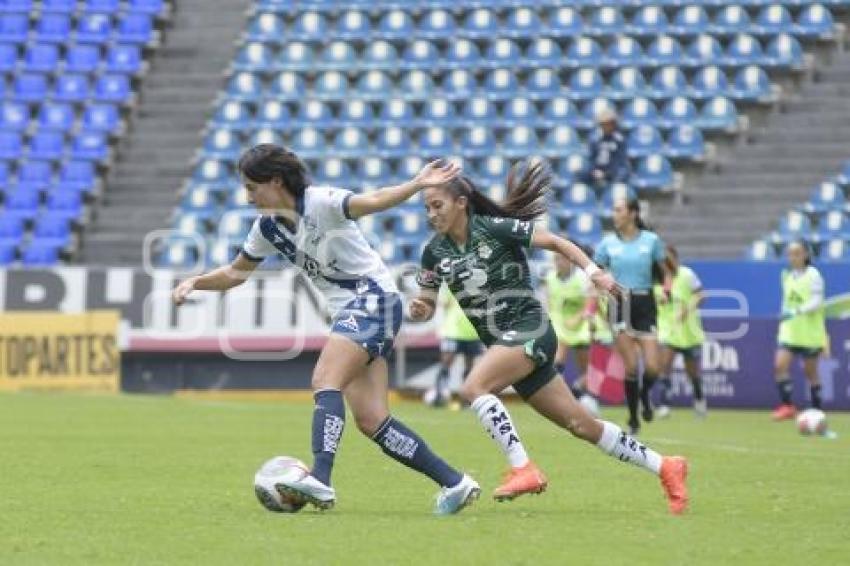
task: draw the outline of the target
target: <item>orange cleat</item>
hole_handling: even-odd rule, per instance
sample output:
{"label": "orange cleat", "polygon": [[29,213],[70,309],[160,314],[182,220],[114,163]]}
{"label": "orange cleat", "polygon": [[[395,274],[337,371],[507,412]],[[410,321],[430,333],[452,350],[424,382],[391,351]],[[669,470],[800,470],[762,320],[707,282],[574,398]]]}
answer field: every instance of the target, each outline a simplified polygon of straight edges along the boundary
{"label": "orange cleat", "polygon": [[548,480],[542,472],[534,463],[529,461],[526,465],[520,468],[513,468],[505,475],[502,485],[495,489],[493,496],[496,501],[509,501],[521,495],[531,493],[538,494],[544,492],[548,485]]}
{"label": "orange cleat", "polygon": [[772,414],[772,419],[775,421],[780,421],[793,419],[796,415],[797,411],[796,407],[792,404],[781,404],[775,408]]}
{"label": "orange cleat", "polygon": [[670,512],[677,515],[682,513],[686,510],[689,501],[686,484],[688,469],[687,459],[679,456],[664,457],[660,471],[660,480],[668,500],[668,505]]}

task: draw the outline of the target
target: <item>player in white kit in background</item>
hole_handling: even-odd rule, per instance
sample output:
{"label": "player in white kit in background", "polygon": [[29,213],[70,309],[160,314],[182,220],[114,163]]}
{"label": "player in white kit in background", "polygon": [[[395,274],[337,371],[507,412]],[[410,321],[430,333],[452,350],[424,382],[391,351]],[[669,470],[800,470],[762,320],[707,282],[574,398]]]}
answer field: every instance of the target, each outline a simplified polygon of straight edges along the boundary
{"label": "player in white kit in background", "polygon": [[388,404],[388,368],[386,360],[402,321],[402,299],[390,273],[378,254],[368,244],[355,220],[360,217],[391,208],[427,187],[441,185],[454,178],[460,171],[455,165],[436,162],[426,165],[413,180],[364,195],[341,189],[309,185],[305,164],[292,152],[272,144],[260,144],[243,153],[238,166],[250,201],[260,212],[237,258],[229,265],[183,281],[174,291],[173,298],[179,306],[193,290],[225,291],[244,282],[265,257],[279,253],[302,271],[325,297],[331,318],[331,333],[319,357],[312,376],[315,405],[312,427],[313,466],[311,474],[300,480],[279,484],[277,489],[299,497],[324,510],[333,506],[337,497],[329,479],[345,422],[344,398],[349,404],[359,430],[377,443],[387,455],[433,479],[442,488],[434,511],[439,514],[456,513],[480,494],[478,483],[441,460],[416,433],[389,414]]}

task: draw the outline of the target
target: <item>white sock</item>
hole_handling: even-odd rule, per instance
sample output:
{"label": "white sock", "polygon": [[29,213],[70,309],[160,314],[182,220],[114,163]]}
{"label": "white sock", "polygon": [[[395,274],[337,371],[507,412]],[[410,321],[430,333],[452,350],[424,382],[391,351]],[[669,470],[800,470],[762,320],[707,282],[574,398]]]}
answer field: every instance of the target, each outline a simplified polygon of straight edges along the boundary
{"label": "white sock", "polygon": [[603,426],[603,432],[596,445],[605,453],[624,462],[631,463],[659,475],[662,461],[662,456],[653,450],[647,447],[631,436],[625,433],[618,425],[605,421],[599,421]]}
{"label": "white sock", "polygon": [[471,406],[485,429],[500,446],[513,468],[524,467],[529,461],[529,459],[508,411],[498,397],[491,394],[487,394],[478,397],[472,402]]}

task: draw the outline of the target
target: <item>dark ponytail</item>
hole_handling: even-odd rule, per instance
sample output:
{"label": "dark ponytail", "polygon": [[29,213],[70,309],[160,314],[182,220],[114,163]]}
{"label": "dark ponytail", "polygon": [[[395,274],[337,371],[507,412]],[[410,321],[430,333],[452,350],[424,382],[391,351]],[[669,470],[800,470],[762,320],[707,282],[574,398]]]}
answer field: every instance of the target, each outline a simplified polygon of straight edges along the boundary
{"label": "dark ponytail", "polygon": [[253,182],[262,183],[270,182],[273,178],[279,178],[287,190],[297,198],[302,197],[305,190],[309,183],[306,165],[300,160],[296,154],[283,147],[273,144],[259,144],[245,151],[240,158],[237,168],[240,173]]}
{"label": "dark ponytail", "polygon": [[532,222],[547,210],[546,197],[552,186],[552,173],[547,164],[541,161],[523,162],[512,167],[507,178],[507,194],[503,203],[497,203],[479,191],[468,177],[456,178],[445,187],[457,197],[464,196],[469,200],[471,212],[487,216],[513,218]]}
{"label": "dark ponytail", "polygon": [[635,212],[635,223],[636,227],[640,230],[652,230],[651,226],[645,222],[641,217],[640,212],[640,206],[639,202],[637,198],[631,198],[626,201],[627,209],[631,212]]}

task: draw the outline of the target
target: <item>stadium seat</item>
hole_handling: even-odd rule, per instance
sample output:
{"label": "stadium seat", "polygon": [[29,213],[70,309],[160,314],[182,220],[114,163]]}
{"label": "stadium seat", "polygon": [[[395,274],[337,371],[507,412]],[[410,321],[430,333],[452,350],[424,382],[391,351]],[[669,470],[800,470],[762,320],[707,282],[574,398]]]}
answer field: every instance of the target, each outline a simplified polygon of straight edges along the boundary
{"label": "stadium seat", "polygon": [[73,160],[84,160],[100,162],[104,162],[109,159],[110,151],[108,143],[102,134],[91,132],[81,132],[74,140],[70,155]]}
{"label": "stadium seat", "polygon": [[771,36],[783,33],[791,33],[793,28],[793,21],[791,15],[786,6],[779,4],[771,4],[763,7],[759,13],[753,29],[754,33],[764,36]]}
{"label": "stadium seat", "polygon": [[274,13],[266,12],[258,14],[250,23],[246,35],[246,40],[254,42],[260,42],[273,45],[278,44],[286,37],[286,33],[284,21]]}
{"label": "stadium seat", "polygon": [[478,8],[469,13],[464,20],[460,33],[465,37],[472,39],[489,39],[498,36],[501,30],[496,14],[490,10],[482,8]]}
{"label": "stadium seat", "polygon": [[592,212],[580,212],[573,217],[569,222],[567,229],[568,236],[575,241],[582,243],[589,243],[594,244],[600,240],[602,236],[602,229],[600,219]]}
{"label": "stadium seat", "polygon": [[286,35],[293,40],[298,41],[319,43],[327,40],[330,35],[330,28],[326,16],[315,11],[306,11],[298,14]]}
{"label": "stadium seat", "polygon": [[729,91],[729,86],[727,78],[723,70],[716,66],[711,65],[702,68],[697,71],[691,83],[688,93],[689,97],[696,99],[706,99],[724,95]]}
{"label": "stadium seat", "polygon": [[624,128],[631,129],[643,125],[649,125],[654,126],[660,123],[660,119],[658,115],[658,111],[654,103],[646,98],[641,97],[633,99],[627,103],[623,110],[620,118],[620,122]]}
{"label": "stadium seat", "polygon": [[416,35],[423,38],[437,40],[444,40],[456,37],[457,25],[451,13],[446,10],[441,9],[437,9],[426,12],[421,18],[420,22],[416,31]]}
{"label": "stadium seat", "polygon": [[186,211],[213,212],[217,211],[218,207],[218,203],[214,197],[214,192],[205,187],[194,187],[185,192],[181,201],[181,208]]}
{"label": "stadium seat", "polygon": [[663,155],[657,154],[648,156],[639,160],[635,171],[632,176],[632,183],[637,190],[664,190],[672,187],[674,180],[673,170],[669,161]]}
{"label": "stadium seat", "polygon": [[475,126],[464,131],[460,140],[460,154],[465,158],[483,158],[496,152],[496,143],[491,130],[487,128],[479,126]]}
{"label": "stadium seat", "polygon": [[139,47],[131,45],[112,45],[108,50],[104,66],[105,73],[136,75],[141,73],[145,70],[146,66],[141,55]]}
{"label": "stadium seat", "polygon": [[412,122],[414,118],[414,113],[412,104],[405,100],[400,98],[395,98],[386,101],[381,107],[378,122],[384,126],[397,126],[400,124],[408,124]]}
{"label": "stadium seat", "polygon": [[813,190],[805,206],[805,210],[810,213],[820,214],[830,210],[844,210],[847,204],[844,194],[840,186],[834,182],[823,182]]}
{"label": "stadium seat", "polygon": [[17,246],[22,239],[24,234],[24,222],[22,218],[15,216],[6,214],[0,210],[0,249],[11,246]]}
{"label": "stadium seat", "polygon": [[4,206],[7,213],[16,217],[27,220],[31,219],[36,215],[39,204],[39,192],[29,187],[24,186],[13,190],[9,190],[5,193]]}
{"label": "stadium seat", "polygon": [[97,80],[94,87],[93,100],[100,102],[119,104],[130,102],[129,101],[132,96],[132,91],[128,77],[125,75],[101,75]]}
{"label": "stadium seat", "polygon": [[368,40],[372,32],[370,20],[366,14],[358,10],[347,10],[337,19],[332,36],[344,41],[355,42],[364,42]]}
{"label": "stadium seat", "polygon": [[584,36],[580,36],[575,38],[573,42],[568,49],[565,64],[569,66],[578,67],[597,67],[601,65],[603,57],[602,49],[596,41],[589,37]]}
{"label": "stadium seat", "polygon": [[73,73],[88,74],[93,73],[97,70],[101,63],[100,53],[97,46],[89,45],[74,45],[67,48],[65,58],[65,65],[63,71],[67,73]]}
{"label": "stadium seat", "polygon": [[703,136],[700,130],[690,125],[681,125],[672,129],[669,135],[665,151],[664,152],[666,156],[672,159],[686,159],[694,161],[701,161],[704,159],[706,150]]}
{"label": "stadium seat", "polygon": [[236,74],[230,79],[226,88],[228,98],[239,101],[252,102],[258,102],[262,97],[262,86],[259,79],[253,74],[248,72],[242,72]]}
{"label": "stadium seat", "polygon": [[20,158],[22,154],[22,139],[20,133],[11,131],[0,130],[0,160],[10,161],[14,161]]}
{"label": "stadium seat", "polygon": [[752,244],[747,251],[746,258],[752,261],[769,261],[778,259],[773,244],[765,240],[759,240]]}
{"label": "stadium seat", "polygon": [[492,42],[486,51],[482,62],[483,66],[490,68],[509,68],[518,66],[523,59],[522,53],[518,45],[512,40],[505,38],[499,38]]}
{"label": "stadium seat", "polygon": [[721,59],[726,65],[735,66],[742,66],[762,63],[764,59],[762,47],[756,38],[748,34],[738,34],[732,41],[727,48],[725,56]]}
{"label": "stadium seat", "polygon": [[376,37],[388,40],[404,40],[415,36],[415,25],[412,16],[406,11],[396,9],[387,11],[380,20],[376,33]]}
{"label": "stadium seat", "polygon": [[734,132],[738,130],[738,119],[737,110],[733,102],[724,97],[716,97],[704,105],[698,117],[693,124],[703,130],[708,130]]}
{"label": "stadium seat", "polygon": [[701,34],[693,39],[688,46],[686,52],[686,58],[684,62],[691,66],[697,66],[710,65],[722,60],[724,56],[723,50],[719,41],[713,36],[706,34]]}
{"label": "stadium seat", "polygon": [[30,121],[30,110],[27,104],[16,102],[5,101],[0,104],[0,127],[4,131],[23,132],[29,127]]}
{"label": "stadium seat", "polygon": [[42,12],[46,14],[70,14],[75,13],[77,6],[77,0],[42,0]]}
{"label": "stadium seat", "polygon": [[36,240],[27,245],[24,249],[21,256],[21,263],[25,266],[45,266],[54,265],[59,260],[59,251],[58,247],[49,242],[42,243]]}
{"label": "stadium seat", "polygon": [[593,99],[602,95],[604,88],[604,83],[601,75],[595,68],[583,68],[574,72],[571,77],[568,91],[568,95],[574,100],[581,101]]}
{"label": "stadium seat", "polygon": [[[12,99],[21,102],[34,104],[47,99],[48,81],[45,75],[37,74],[16,74],[13,86]],[[61,76],[59,81],[67,77]]]}
{"label": "stadium seat", "polygon": [[477,169],[476,174],[474,178],[486,186],[505,182],[509,169],[510,165],[508,161],[500,155],[491,155],[484,158],[481,164]]}
{"label": "stadium seat", "polygon": [[443,67],[450,70],[457,69],[462,69],[466,70],[479,68],[483,63],[480,51],[476,44],[469,40],[465,39],[458,39],[450,43],[445,54],[441,62]]}
{"label": "stadium seat", "polygon": [[74,38],[77,43],[88,43],[102,45],[109,41],[113,31],[111,15],[100,13],[89,13],[83,15],[78,21]]}
{"label": "stadium seat", "polygon": [[[305,97],[307,90],[304,78],[296,73],[287,71],[279,74],[272,82],[269,88],[268,97],[283,101],[296,101],[301,100]],[[340,80],[346,80],[342,76]]]}
{"label": "stadium seat", "polygon": [[97,184],[97,179],[94,164],[88,161],[70,161],[64,164],[59,174],[59,179],[56,185],[56,191],[92,192]]}
{"label": "stadium seat", "polygon": [[811,229],[811,223],[808,217],[804,213],[797,211],[790,211],[780,220],[780,224],[777,231],[774,235],[774,241],[783,243],[787,243],[795,239],[807,237]]}
{"label": "stadium seat", "polygon": [[423,112],[416,122],[419,126],[429,127],[438,126],[443,128],[457,125],[459,118],[456,113],[454,105],[447,99],[443,98],[435,98],[424,103]]}
{"label": "stadium seat", "polygon": [[411,153],[412,145],[411,140],[405,130],[399,127],[393,126],[379,132],[376,140],[375,147],[378,155],[383,158],[396,159]]}
{"label": "stadium seat", "polygon": [[440,53],[435,44],[426,40],[420,39],[411,42],[404,51],[401,58],[400,67],[405,70],[432,70],[436,68],[441,57]]}
{"label": "stadium seat", "polygon": [[262,103],[255,118],[253,123],[256,128],[284,129],[292,126],[290,110],[286,104],[276,100],[269,100]]}
{"label": "stadium seat", "polygon": [[377,70],[373,70],[366,73],[359,78],[354,88],[354,93],[357,97],[367,101],[383,100],[392,92],[393,86],[392,81],[386,73]]}
{"label": "stadium seat", "polygon": [[548,100],[561,94],[562,90],[561,82],[557,73],[551,69],[545,68],[533,70],[526,82],[525,89],[526,95],[533,100]]}
{"label": "stadium seat", "polygon": [[233,160],[237,159],[241,151],[241,140],[231,130],[223,129],[210,132],[205,138],[202,149],[203,154],[205,158],[228,160]]}
{"label": "stadium seat", "polygon": [[60,249],[68,246],[71,240],[71,233],[70,224],[67,217],[62,214],[57,215],[48,213],[37,218],[34,225],[33,232],[33,241],[43,245],[52,245]]}
{"label": "stadium seat", "polygon": [[606,218],[612,216],[614,203],[621,201],[627,201],[637,198],[635,191],[628,185],[624,183],[615,183],[604,189],[600,203],[602,211],[601,215]]}
{"label": "stadium seat", "polygon": [[[552,129],[547,133],[541,149],[543,155],[554,158],[561,158],[574,153],[580,153],[584,151],[584,144],[574,129],[569,126],[563,125]],[[532,150],[529,155],[536,153]]]}
{"label": "stadium seat", "polygon": [[847,262],[850,258],[850,247],[847,242],[846,238],[837,238],[825,242],[821,245],[820,252],[818,255],[818,259],[829,262]]}
{"label": "stadium seat", "polygon": [[474,126],[494,123],[497,119],[497,110],[495,104],[486,98],[480,97],[475,97],[470,99],[462,106],[461,121],[468,126]]}
{"label": "stadium seat", "polygon": [[585,27],[586,33],[597,36],[615,36],[621,33],[625,28],[625,20],[621,11],[617,6],[603,6],[594,11],[589,21]]}
{"label": "stadium seat", "polygon": [[[804,37],[815,37],[819,39],[832,39],[835,35],[835,25],[832,14],[827,8],[820,4],[810,4],[803,9],[797,19],[796,23],[793,27],[793,31],[794,35]],[[777,31],[782,33],[790,31],[789,26]],[[788,22],[785,19],[783,23]]]}
{"label": "stadium seat", "polygon": [[816,236],[818,241],[826,241],[837,238],[846,239],[850,239],[850,223],[844,211],[835,209],[826,212],[819,217],[818,226]]}
{"label": "stadium seat", "polygon": [[429,159],[450,155],[454,153],[454,146],[452,138],[450,134],[445,128],[437,127],[430,127],[420,135],[419,144],[419,154]]}
{"label": "stadium seat", "polygon": [[356,61],[358,56],[354,48],[350,43],[343,41],[333,41],[325,46],[315,64],[317,69],[335,71],[344,71],[352,68],[356,66]]}
{"label": "stadium seat", "polygon": [[696,36],[707,32],[710,25],[710,20],[708,15],[704,8],[697,4],[691,4],[680,8],[677,12],[670,28],[672,33],[682,36]]}
{"label": "stadium seat", "polygon": [[764,103],[770,103],[775,101],[777,97],[767,73],[760,67],[751,65],[738,70],[734,82],[734,87],[727,93],[737,100],[754,101]]}
{"label": "stadium seat", "polygon": [[17,71],[19,62],[18,61],[18,46],[13,44],[0,44],[0,73],[7,74],[11,74]]}
{"label": "stadium seat", "polygon": [[329,104],[318,100],[310,99],[301,104],[295,118],[291,120],[290,127],[298,128],[309,127],[320,129],[327,129],[337,127],[335,118]]}
{"label": "stadium seat", "polygon": [[508,11],[502,28],[501,33],[510,38],[525,39],[537,37],[539,34],[543,24],[536,10],[526,6],[522,6]]}
{"label": "stadium seat", "polygon": [[638,36],[656,36],[668,33],[669,21],[661,6],[653,4],[641,7],[633,16],[630,23],[626,27],[626,31],[630,34]]}
{"label": "stadium seat", "polygon": [[777,67],[787,67],[796,70],[802,70],[805,66],[805,62],[802,48],[797,39],[788,34],[779,34],[772,39],[765,50],[764,59],[762,64]]}
{"label": "stadium seat", "polygon": [[384,40],[370,41],[358,62],[366,70],[380,70],[387,71],[397,69],[400,64],[397,49],[390,43]]}
{"label": "stadium seat", "polygon": [[[158,257],[158,265],[175,269],[187,269],[195,266],[199,260],[200,254],[195,238],[189,237],[171,237],[165,244],[165,248]],[[228,259],[221,263],[225,263],[233,258],[226,258]]]}
{"label": "stadium seat", "polygon": [[[451,100],[460,100],[467,99],[478,93],[478,84],[474,76],[471,72],[463,70],[454,70],[447,74],[442,82],[441,89],[443,95]],[[499,98],[499,96],[505,96],[505,91],[510,90],[515,91],[516,87],[510,80],[516,81],[515,77],[508,71],[501,69],[489,73],[486,80],[485,91],[495,93],[495,98]],[[498,90],[497,83],[493,76],[498,72]]]}
{"label": "stadium seat", "polygon": [[661,99],[667,99],[679,96],[688,89],[688,84],[684,74],[678,66],[668,65],[657,70],[653,76],[650,90],[652,98]]}
{"label": "stadium seat", "polygon": [[261,144],[265,144],[284,145],[282,135],[276,130],[269,128],[263,128],[254,131],[252,135],[248,139],[246,145],[248,147]]}
{"label": "stadium seat", "polygon": [[110,15],[116,13],[120,8],[121,0],[84,0],[82,9],[85,14],[106,14]]}
{"label": "stadium seat", "polygon": [[[362,130],[354,128],[344,128],[335,136],[332,145],[333,153],[339,157],[344,158],[354,158],[368,153],[370,145],[365,133]],[[324,152],[327,149],[319,146],[318,151]]]}
{"label": "stadium seat", "polygon": [[247,44],[240,49],[233,64],[233,68],[238,71],[259,72],[269,72],[273,67],[273,58],[271,49],[262,43],[257,42],[253,42]]}
{"label": "stadium seat", "polygon": [[217,129],[227,128],[239,131],[245,131],[253,126],[251,111],[247,105],[238,101],[226,100],[218,106],[213,117],[210,122],[211,126]]}
{"label": "stadium seat", "polygon": [[722,35],[734,35],[748,32],[751,25],[750,19],[746,10],[740,4],[728,4],[719,10],[715,16],[713,23],[708,26],[708,31],[713,34]]}
{"label": "stadium seat", "polygon": [[401,96],[408,100],[415,101],[424,101],[432,98],[436,89],[433,80],[429,74],[421,71],[412,71],[403,75],[398,85]]}
{"label": "stadium seat", "polygon": [[56,45],[48,44],[30,44],[25,52],[21,70],[27,73],[52,73],[57,69],[59,61],[59,50]]}
{"label": "stadium seat", "polygon": [[518,126],[509,130],[506,135],[502,147],[502,154],[509,158],[523,158],[534,154],[539,150],[540,142],[534,130],[526,126]]}
{"label": "stadium seat", "polygon": [[104,133],[108,135],[116,135],[121,127],[122,123],[118,109],[115,105],[107,104],[92,104],[87,106],[83,114],[80,126],[81,131],[90,132],[97,132]]}
{"label": "stadium seat", "polygon": [[625,100],[640,97],[649,96],[651,92],[645,81],[643,74],[636,67],[628,66],[624,66],[615,71],[603,92],[606,97],[612,100]]}
{"label": "stadium seat", "polygon": [[541,126],[550,128],[561,124],[583,129],[586,125],[583,117],[572,101],[565,97],[559,96],[551,99],[545,102],[541,118]]}
{"label": "stadium seat", "polygon": [[682,125],[692,124],[698,115],[696,108],[692,101],[688,98],[683,96],[678,96],[668,101],[664,107],[662,112],[661,125],[666,128],[671,128]]}
{"label": "stadium seat", "polygon": [[393,172],[387,160],[380,159],[376,157],[367,157],[358,161],[357,166],[357,178],[363,187],[380,187],[389,185],[392,181],[393,177]]}
{"label": "stadium seat", "polygon": [[57,132],[39,132],[30,139],[28,158],[49,161],[54,161],[62,159],[65,153],[65,149],[64,134]]}
{"label": "stadium seat", "polygon": [[677,39],[669,35],[660,35],[649,46],[646,51],[647,62],[653,66],[662,66],[669,65],[678,66],[684,59],[683,49]]}
{"label": "stadium seat", "polygon": [[598,204],[595,192],[584,183],[574,183],[565,190],[560,201],[562,205],[566,207],[568,211],[575,213],[590,212],[594,212],[598,208]]}
{"label": "stadium seat", "polygon": [[628,156],[631,158],[637,158],[663,152],[663,140],[659,131],[654,127],[648,124],[641,124],[631,130],[629,134],[627,146]]}
{"label": "stadium seat", "polygon": [[506,127],[510,128],[522,125],[526,125],[535,124],[537,117],[537,112],[536,108],[531,100],[523,97],[524,98],[515,98],[506,102],[504,108],[499,124]]}
{"label": "stadium seat", "polygon": [[347,185],[350,181],[352,177],[352,172],[349,166],[344,160],[337,158],[331,158],[322,161],[315,172],[315,179],[319,184],[340,187]]}
{"label": "stadium seat", "polygon": [[349,85],[347,77],[343,74],[337,71],[327,71],[318,76],[313,86],[313,95],[317,98],[322,100],[335,101],[343,100],[349,96]]}
{"label": "stadium seat", "polygon": [[26,42],[29,34],[29,19],[27,14],[4,14],[0,16],[0,42],[7,43],[21,44]]}
{"label": "stadium seat", "polygon": [[607,66],[615,68],[630,65],[641,65],[644,61],[645,55],[639,43],[634,39],[628,36],[622,36],[612,43],[606,52],[604,62]]}
{"label": "stadium seat", "polygon": [[564,57],[563,53],[559,45],[553,39],[546,37],[535,39],[526,51],[524,59],[524,64],[532,68],[539,68],[544,67],[555,68],[561,65]]}
{"label": "stadium seat", "polygon": [[53,171],[51,164],[46,161],[30,160],[21,164],[18,170],[18,184],[34,188],[41,193],[48,188],[52,183]]}
{"label": "stadium seat", "polygon": [[580,35],[584,32],[584,22],[581,13],[575,8],[567,6],[563,6],[555,8],[549,13],[548,20],[549,27],[548,32],[552,37],[562,38],[569,37],[576,37]]}
{"label": "stadium seat", "polygon": [[143,13],[127,13],[121,19],[114,37],[115,41],[123,44],[142,45],[149,45],[157,39],[157,35],[153,27],[151,16]]}

